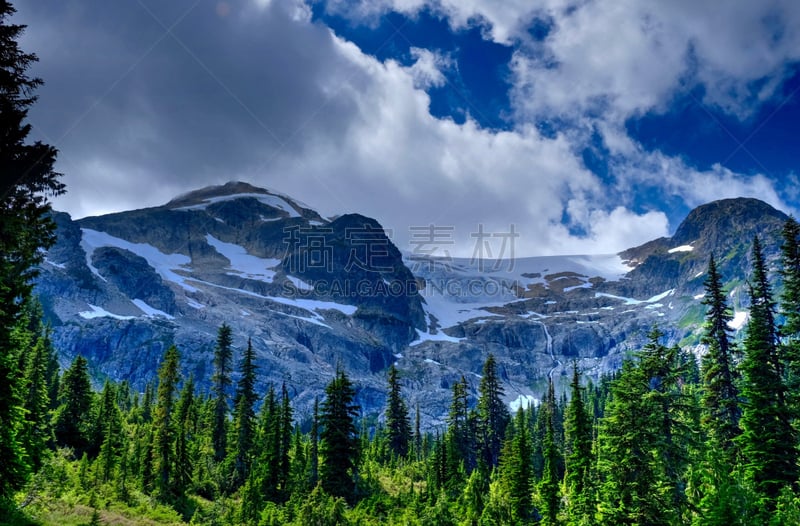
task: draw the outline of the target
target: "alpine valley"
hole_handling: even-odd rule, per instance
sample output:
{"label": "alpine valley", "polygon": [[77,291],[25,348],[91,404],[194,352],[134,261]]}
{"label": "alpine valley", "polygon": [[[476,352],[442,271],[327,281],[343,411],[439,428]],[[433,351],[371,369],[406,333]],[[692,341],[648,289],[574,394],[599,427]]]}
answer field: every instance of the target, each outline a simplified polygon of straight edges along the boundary
{"label": "alpine valley", "polygon": [[303,419],[339,366],[352,377],[363,415],[379,415],[386,402],[386,369],[395,362],[411,407],[419,404],[424,428],[443,428],[454,383],[464,376],[474,396],[483,364],[490,352],[495,356],[508,404],[513,408],[539,401],[550,375],[559,390],[567,387],[573,362],[592,379],[618,368],[626,356],[643,345],[655,324],[665,331],[667,342],[702,352],[699,340],[705,308],[701,303],[708,258],[714,253],[735,313],[731,326],[738,330],[746,324],[748,309],[745,287],[753,236],[760,236],[768,261],[774,262],[779,254],[780,231],[787,215],[758,200],[741,198],[711,202],[692,211],[671,237],[657,239],[619,254],[521,258],[501,262],[403,254],[386,236],[379,222],[355,213],[328,219],[288,196],[237,182],[190,192],[162,206],[75,220],[63,213],[55,213],[58,241],[48,252],[36,283],[62,367],[67,367],[77,354],[88,359],[95,382],[128,380],[139,391],[153,378],[166,349],[174,343],[180,351],[182,368],[201,386],[209,386],[216,333],[223,321],[233,328],[235,349],[242,350],[250,338],[257,353],[259,392],[268,384],[286,383],[299,418]]}

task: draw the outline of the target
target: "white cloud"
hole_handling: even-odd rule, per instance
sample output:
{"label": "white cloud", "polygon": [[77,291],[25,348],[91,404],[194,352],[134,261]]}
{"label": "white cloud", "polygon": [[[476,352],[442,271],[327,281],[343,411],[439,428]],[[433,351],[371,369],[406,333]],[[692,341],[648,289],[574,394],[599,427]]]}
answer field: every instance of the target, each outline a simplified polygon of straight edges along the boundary
{"label": "white cloud", "polygon": [[[442,86],[451,59],[431,50],[412,48],[413,65],[406,67],[392,60],[381,62],[309,18],[306,4],[298,0],[260,0],[244,10],[197,15],[201,23],[176,27],[183,46],[170,37],[142,57],[150,42],[138,31],[116,34],[106,30],[119,15],[101,6],[72,15],[70,27],[47,23],[48,38],[34,35],[47,81],[32,118],[37,128],[58,137],[89,106],[88,113],[59,146],[70,192],[59,202],[78,215],[160,204],[181,191],[239,178],[276,188],[311,204],[327,215],[356,212],[375,217],[394,232],[398,247],[408,251],[409,227],[432,224],[455,227],[451,255],[473,255],[472,234],[480,223],[487,232],[506,233],[512,224],[520,235],[516,255],[615,252],[668,233],[667,217],[661,212],[634,213],[635,189],[644,186],[682,197],[691,206],[725,196],[752,195],[779,206],[784,205],[768,177],[739,175],[721,166],[701,172],[679,159],[646,150],[628,136],[622,123],[629,116],[661,109],[677,93],[700,81],[707,86],[706,100],[730,111],[752,107],[752,98],[767,98],[785,74],[781,65],[796,54],[790,4],[771,3],[786,26],[783,37],[748,47],[742,32],[766,19],[755,1],[715,18],[713,10],[696,2],[583,2],[570,9],[560,0],[537,3],[533,13],[530,1],[437,1],[431,7],[457,28],[481,24],[487,38],[516,45],[512,67],[517,118],[513,131],[486,130],[468,116],[463,124],[431,116],[426,88]],[[611,155],[612,188],[584,166],[581,153],[594,129],[600,132]],[[121,51],[123,66],[72,59],[44,43],[66,40],[77,37],[76,49],[102,48],[99,42]],[[391,6],[412,15],[425,6],[417,0],[353,4],[352,16],[376,15]],[[545,42],[533,43],[522,31],[533,16],[551,17],[554,27]],[[540,134],[534,123],[545,117],[571,123],[553,136]],[[113,89],[94,106],[78,97],[85,77],[100,96],[109,84]],[[50,6],[28,8],[47,20],[61,3],[50,0]],[[136,5],[130,5],[126,19],[137,16],[154,25]],[[97,29],[89,34],[75,30],[82,25]],[[119,72],[139,57],[126,77]],[[714,21],[723,19],[731,27],[715,28]],[[738,59],[752,67],[739,68]]]}

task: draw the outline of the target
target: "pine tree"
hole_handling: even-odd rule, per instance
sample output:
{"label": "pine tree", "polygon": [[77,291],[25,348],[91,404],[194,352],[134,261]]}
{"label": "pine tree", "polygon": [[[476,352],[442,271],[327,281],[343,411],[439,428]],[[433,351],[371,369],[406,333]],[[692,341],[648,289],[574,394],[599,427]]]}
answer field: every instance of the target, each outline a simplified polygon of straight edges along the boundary
{"label": "pine tree", "polygon": [[212,433],[212,437],[215,460],[219,462],[225,458],[227,447],[227,421],[229,409],[228,398],[228,391],[231,384],[231,374],[233,354],[232,347],[232,329],[224,322],[218,331],[214,359],[214,366],[213,389],[215,405]]}
{"label": "pine tree", "polygon": [[782,231],[783,241],[781,248],[781,274],[783,278],[783,290],[780,303],[781,313],[785,320],[780,332],[783,342],[782,352],[783,356],[787,389],[794,418],[800,418],[800,225],[795,219],[790,217],[785,223]]}
{"label": "pine tree", "polygon": [[796,483],[798,476],[797,434],[792,425],[791,412],[787,402],[786,386],[783,379],[783,362],[781,358],[775,322],[774,303],[759,238],[755,238],[753,245],[753,274],[749,286],[751,309],[744,344],[744,356],[740,367],[744,380],[742,394],[746,402],[741,419],[742,434],[739,438],[745,466],[745,474],[762,500],[759,507],[766,513],[774,511],[775,501],[783,488]]}
{"label": "pine tree", "polygon": [[730,340],[731,331],[729,324],[733,317],[728,306],[722,286],[721,278],[717,271],[715,260],[712,254],[709,262],[703,304],[707,306],[706,321],[702,340],[709,348],[702,360],[703,394],[702,402],[704,410],[703,421],[705,427],[715,441],[713,447],[731,451],[734,445],[734,439],[740,434],[739,423],[741,412],[738,389],[736,385],[737,378],[734,359],[736,351],[734,344]]}
{"label": "pine tree", "polygon": [[288,488],[289,484],[291,464],[290,454],[293,423],[293,413],[286,385],[284,381],[281,391],[281,403],[279,413],[278,443],[279,445],[279,469],[278,484],[280,491],[281,499],[286,500],[289,496]]}
{"label": "pine tree", "polygon": [[532,450],[531,437],[525,410],[521,406],[513,420],[512,428],[514,433],[506,439],[503,451],[500,458],[500,476],[506,490],[513,520],[515,524],[524,524],[532,521],[534,509],[532,497],[533,481]]}
{"label": "pine tree", "polygon": [[240,371],[240,378],[237,385],[236,396],[234,406],[234,430],[236,442],[232,450],[234,458],[234,475],[231,489],[236,490],[248,477],[251,465],[254,445],[256,420],[254,407],[258,397],[255,392],[256,369],[255,360],[255,353],[250,339],[248,339],[248,345],[241,362]]}
{"label": "pine tree", "polygon": [[106,381],[100,397],[95,426],[96,441],[99,450],[98,463],[98,477],[103,483],[111,480],[116,464],[118,455],[122,445],[122,422],[116,398],[116,391],[109,381]]}
{"label": "pine tree", "polygon": [[75,453],[78,457],[89,448],[89,435],[91,423],[91,412],[94,394],[91,388],[91,383],[88,371],[88,361],[80,355],[75,358],[70,367],[64,374],[61,384],[60,405],[56,415],[54,427],[56,440],[59,445],[73,448]]}
{"label": "pine tree", "polygon": [[342,497],[352,503],[355,499],[354,473],[358,454],[358,441],[355,421],[359,408],[354,402],[355,392],[347,375],[340,368],[334,378],[326,387],[326,397],[321,406],[320,424],[322,428],[319,447],[322,460],[320,464],[320,481],[323,489],[330,495]]}
{"label": "pine tree", "polygon": [[510,420],[509,411],[502,399],[504,392],[497,373],[497,365],[493,354],[489,354],[483,366],[482,376],[479,386],[479,396],[477,409],[478,419],[479,441],[482,461],[491,469],[497,466],[506,428]]}
{"label": "pine tree", "polygon": [[22,434],[22,442],[29,458],[34,472],[40,468],[49,442],[51,441],[50,408],[52,404],[50,398],[50,386],[48,380],[48,368],[53,352],[46,334],[42,334],[37,337],[29,356],[24,377],[24,404],[25,416]]}
{"label": "pine tree", "polygon": [[32,126],[25,123],[28,111],[36,99],[33,92],[42,83],[40,79],[29,77],[25,72],[37,58],[22,51],[17,44],[25,26],[7,23],[15,10],[8,0],[0,0],[0,175],[0,309],[0,459],[0,511],[13,505],[9,498],[26,480],[28,469],[25,454],[19,442],[24,419],[22,380],[19,367],[20,349],[12,348],[11,332],[18,322],[27,301],[31,297],[32,281],[36,274],[36,267],[44,258],[40,249],[50,247],[55,240],[55,226],[48,214],[50,207],[47,197],[62,194],[65,186],[57,180],[60,175],[53,170],[56,154],[55,148],[37,141],[33,144],[25,144]]}
{"label": "pine tree", "polygon": [[552,378],[549,378],[547,397],[544,401],[542,409],[545,421],[545,435],[543,443],[543,450],[544,462],[543,477],[538,486],[539,495],[542,505],[542,523],[546,525],[557,525],[560,508],[560,485],[561,479],[559,471],[559,466],[561,461],[560,454],[556,442],[556,433],[554,419],[556,411],[556,405]]}
{"label": "pine tree", "polygon": [[389,448],[397,457],[405,457],[408,453],[411,436],[410,424],[407,407],[401,395],[398,372],[394,365],[390,365],[388,378],[389,386],[389,393],[386,410],[386,430]]}
{"label": "pine tree", "polygon": [[447,421],[448,426],[446,434],[442,442],[443,451],[440,457],[443,467],[442,477],[443,483],[451,489],[456,489],[464,480],[463,475],[472,471],[477,464],[476,459],[476,443],[469,412],[467,382],[463,375],[460,380],[454,383],[452,389],[452,399]]}
{"label": "pine tree", "polygon": [[163,500],[168,500],[174,495],[173,491],[181,488],[175,488],[173,477],[174,447],[176,432],[174,420],[175,395],[179,379],[179,354],[176,346],[171,346],[166,352],[158,374],[159,380],[156,407],[153,422],[153,460],[155,475],[155,486],[156,494]]}
{"label": "pine tree", "polygon": [[309,453],[309,481],[311,487],[315,487],[318,483],[319,471],[319,399],[315,397],[312,416],[312,425],[310,433],[310,441],[311,441]]}
{"label": "pine tree", "polygon": [[175,408],[175,419],[176,429],[174,486],[180,490],[188,488],[191,483],[195,459],[191,449],[192,443],[195,437],[196,422],[197,416],[195,409],[194,382],[193,376],[189,376],[182,388]]}
{"label": "pine tree", "polygon": [[573,376],[571,384],[571,398],[567,409],[565,423],[566,446],[565,457],[565,487],[567,499],[566,506],[567,524],[576,525],[592,524],[594,512],[593,477],[592,468],[594,461],[592,448],[593,432],[592,419],[585,406],[583,390],[580,385],[580,378],[576,362],[573,362]]}

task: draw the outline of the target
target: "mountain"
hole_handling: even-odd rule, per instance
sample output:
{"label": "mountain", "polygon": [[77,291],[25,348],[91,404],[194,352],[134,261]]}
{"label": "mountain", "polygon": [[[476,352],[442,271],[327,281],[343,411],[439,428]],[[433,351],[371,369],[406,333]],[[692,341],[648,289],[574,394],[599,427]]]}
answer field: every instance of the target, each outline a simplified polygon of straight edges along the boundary
{"label": "mountain", "polygon": [[722,200],[694,209],[671,238],[661,238],[614,255],[523,258],[502,262],[433,258],[401,254],[375,220],[354,213],[326,219],[307,206],[280,193],[236,182],[187,193],[159,207],[73,220],[67,214],[55,213],[59,242],[48,251],[36,288],[53,329],[53,340],[64,367],[79,353],[89,359],[95,379],[129,380],[138,390],[153,378],[164,350],[173,343],[180,349],[184,371],[208,387],[216,332],[223,322],[230,324],[239,350],[251,339],[258,356],[259,387],[286,382],[301,418],[339,366],[347,370],[358,389],[357,399],[366,415],[380,413],[385,400],[386,368],[396,362],[412,406],[419,403],[427,428],[442,425],[450,403],[450,386],[464,374],[475,394],[486,355],[495,353],[508,402],[514,407],[538,399],[548,376],[564,386],[573,360],[591,377],[617,368],[626,355],[641,344],[655,323],[667,330],[669,341],[693,346],[698,342],[704,274],[709,255],[714,252],[731,290],[738,328],[745,321],[747,305],[741,286],[749,272],[749,244],[758,234],[775,257],[784,214],[755,199]]}

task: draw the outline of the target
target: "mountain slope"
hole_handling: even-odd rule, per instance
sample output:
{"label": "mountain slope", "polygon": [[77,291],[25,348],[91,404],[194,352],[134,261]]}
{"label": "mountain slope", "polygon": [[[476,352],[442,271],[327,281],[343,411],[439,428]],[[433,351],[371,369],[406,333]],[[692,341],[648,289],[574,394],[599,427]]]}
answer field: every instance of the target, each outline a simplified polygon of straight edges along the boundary
{"label": "mountain slope", "polygon": [[753,235],[760,235],[774,257],[783,214],[754,199],[723,200],[694,209],[671,238],[659,239],[616,255],[527,258],[498,262],[403,257],[375,220],[352,213],[330,220],[290,197],[243,183],[230,183],[182,195],[163,206],[73,221],[65,214],[55,214],[60,240],[48,253],[36,287],[53,327],[53,338],[64,366],[78,353],[89,358],[96,378],[128,379],[139,389],[154,376],[164,350],[174,342],[181,351],[184,368],[202,386],[208,386],[216,329],[224,322],[233,326],[236,347],[241,349],[250,337],[258,354],[259,384],[286,382],[301,413],[318,396],[338,365],[344,366],[359,388],[358,399],[366,414],[380,412],[384,404],[385,369],[394,361],[401,371],[412,405],[419,402],[428,427],[442,422],[450,401],[450,386],[464,374],[475,393],[483,361],[490,352],[496,356],[508,402],[514,406],[538,398],[548,374],[561,384],[574,359],[587,374],[596,376],[617,367],[630,350],[640,345],[655,322],[667,331],[671,342],[696,344],[703,311],[699,302],[708,256],[714,252],[732,289],[740,324],[747,309],[739,289],[749,271],[748,252]]}

